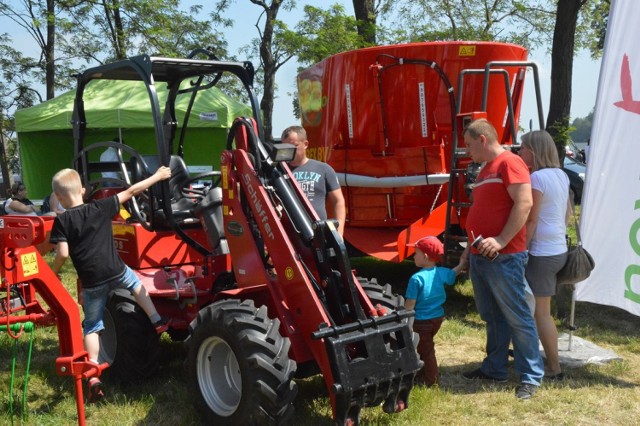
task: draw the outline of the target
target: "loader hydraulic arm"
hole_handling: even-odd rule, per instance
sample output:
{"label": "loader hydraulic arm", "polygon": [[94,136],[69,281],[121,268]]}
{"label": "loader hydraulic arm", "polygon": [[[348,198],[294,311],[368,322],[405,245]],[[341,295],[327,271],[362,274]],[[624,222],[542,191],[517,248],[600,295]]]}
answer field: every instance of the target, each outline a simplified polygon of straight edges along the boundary
{"label": "loader hydraulic arm", "polygon": [[[232,133],[235,138],[235,149],[228,149],[222,156],[222,181],[225,228],[230,231],[227,236],[239,292],[255,292],[258,287],[269,292],[270,305],[282,323],[281,332],[291,340],[290,352],[298,363],[316,363],[323,376],[331,398],[334,418],[338,424],[357,424],[360,407],[384,404],[384,410],[389,413],[400,411],[408,406],[408,396],[416,373],[422,365],[417,355],[413,333],[405,319],[414,314],[396,305],[396,312],[388,312],[378,304],[374,306],[353,273],[344,243],[333,220],[321,220],[293,177],[279,146],[262,145],[250,120],[237,120]],[[258,262],[264,263],[265,271],[256,266]]]}

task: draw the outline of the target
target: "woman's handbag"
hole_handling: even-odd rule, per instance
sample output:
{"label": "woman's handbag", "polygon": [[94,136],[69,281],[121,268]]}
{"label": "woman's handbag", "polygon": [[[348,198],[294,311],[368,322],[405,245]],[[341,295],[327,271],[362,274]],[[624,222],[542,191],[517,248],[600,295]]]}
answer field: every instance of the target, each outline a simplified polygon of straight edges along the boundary
{"label": "woman's handbag", "polygon": [[567,260],[564,267],[557,273],[557,283],[563,285],[572,285],[584,280],[590,275],[595,266],[595,263],[592,257],[582,245],[578,224],[574,211],[574,221],[577,239],[577,244],[569,249]]}

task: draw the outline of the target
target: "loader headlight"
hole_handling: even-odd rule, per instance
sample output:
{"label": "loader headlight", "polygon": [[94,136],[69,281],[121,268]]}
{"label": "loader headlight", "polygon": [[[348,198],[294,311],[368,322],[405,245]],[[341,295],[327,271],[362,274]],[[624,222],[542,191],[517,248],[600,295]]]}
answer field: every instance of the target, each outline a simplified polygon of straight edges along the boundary
{"label": "loader headlight", "polygon": [[277,143],[272,145],[271,156],[272,161],[277,162],[288,162],[293,160],[295,156],[296,152],[296,146],[292,144],[284,143]]}

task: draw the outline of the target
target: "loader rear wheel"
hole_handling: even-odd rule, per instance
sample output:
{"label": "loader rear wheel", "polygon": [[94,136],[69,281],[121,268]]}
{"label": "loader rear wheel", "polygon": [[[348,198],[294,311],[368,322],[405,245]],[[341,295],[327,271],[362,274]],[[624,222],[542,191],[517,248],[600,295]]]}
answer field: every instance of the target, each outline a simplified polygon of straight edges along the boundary
{"label": "loader rear wheel", "polygon": [[190,337],[185,341],[188,351],[187,366],[191,389],[197,407],[204,421],[209,424],[232,425],[283,424],[293,413],[293,401],[297,393],[297,385],[292,381],[297,364],[288,357],[290,341],[279,333],[280,320],[268,318],[266,306],[256,308],[252,300],[223,300],[203,308],[190,325]]}
{"label": "loader rear wheel", "polygon": [[117,291],[111,293],[103,318],[105,328],[101,335],[100,362],[110,362],[109,374],[119,380],[130,382],[150,377],[157,371],[160,353],[159,338],[146,314],[136,302],[134,297],[127,291]]}
{"label": "loader rear wheel", "polygon": [[383,286],[378,284],[375,278],[369,280],[365,278],[358,278],[359,283],[368,296],[374,306],[378,304],[392,311],[396,311],[404,307],[404,297],[400,295],[394,294],[391,285],[387,284]]}
{"label": "loader rear wheel", "polygon": [[[394,294],[391,285],[389,284],[382,286],[378,284],[376,279],[369,280],[362,278],[358,278],[360,285],[367,294],[372,304],[375,306],[379,304],[387,309],[387,314],[404,308],[404,304],[405,300],[403,296]],[[413,333],[413,343],[416,349],[419,341],[419,336],[417,333]],[[404,319],[403,322],[408,322],[408,319]]]}

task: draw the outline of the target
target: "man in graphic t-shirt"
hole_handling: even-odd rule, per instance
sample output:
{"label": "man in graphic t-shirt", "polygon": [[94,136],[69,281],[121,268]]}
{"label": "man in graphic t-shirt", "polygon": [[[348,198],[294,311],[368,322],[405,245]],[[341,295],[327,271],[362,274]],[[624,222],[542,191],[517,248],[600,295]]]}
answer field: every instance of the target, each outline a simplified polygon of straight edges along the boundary
{"label": "man in graphic t-shirt", "polygon": [[290,126],[282,132],[281,142],[293,144],[297,147],[295,158],[289,164],[293,174],[301,188],[316,211],[320,219],[327,219],[326,203],[333,211],[331,217],[337,219],[339,223],[338,232],[343,235],[346,213],[344,199],[337,176],[333,168],[326,163],[310,159],[305,155],[308,144],[306,130],[300,126]]}

